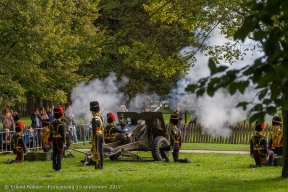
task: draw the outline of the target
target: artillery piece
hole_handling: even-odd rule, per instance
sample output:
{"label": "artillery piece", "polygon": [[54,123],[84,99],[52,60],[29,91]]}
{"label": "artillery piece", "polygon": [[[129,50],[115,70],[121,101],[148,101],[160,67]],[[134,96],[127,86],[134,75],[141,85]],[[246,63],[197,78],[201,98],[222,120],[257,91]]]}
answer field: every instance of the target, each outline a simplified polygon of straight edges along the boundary
{"label": "artillery piece", "polygon": [[131,153],[131,151],[151,151],[153,160],[157,161],[162,160],[159,148],[168,144],[168,131],[166,128],[162,112],[157,112],[160,108],[164,106],[166,102],[163,100],[153,112],[144,112],[140,113],[132,112],[117,112],[119,123],[122,129],[126,130],[126,133],[119,135],[120,139],[119,141],[114,142],[103,145],[104,157],[108,157],[112,160],[117,160],[124,156],[131,156],[135,158],[141,158],[136,155]]}

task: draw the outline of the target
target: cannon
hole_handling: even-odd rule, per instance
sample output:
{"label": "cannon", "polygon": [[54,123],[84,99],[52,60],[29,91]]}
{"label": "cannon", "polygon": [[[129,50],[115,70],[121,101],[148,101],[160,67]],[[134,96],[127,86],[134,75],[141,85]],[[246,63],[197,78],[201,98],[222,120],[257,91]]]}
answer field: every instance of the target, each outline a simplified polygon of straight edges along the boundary
{"label": "cannon", "polygon": [[166,101],[162,101],[154,111],[155,112],[144,112],[140,113],[134,112],[117,112],[119,124],[126,132],[122,134],[118,135],[119,141],[114,142],[103,145],[104,155],[105,158],[109,158],[112,160],[121,160],[125,156],[130,156],[135,160],[137,159],[142,160],[139,156],[131,152],[147,151],[151,151],[152,156],[153,160],[158,161],[162,160],[162,157],[159,148],[163,146],[168,145],[168,131],[166,128],[162,112],[158,112],[159,109],[165,105]]}

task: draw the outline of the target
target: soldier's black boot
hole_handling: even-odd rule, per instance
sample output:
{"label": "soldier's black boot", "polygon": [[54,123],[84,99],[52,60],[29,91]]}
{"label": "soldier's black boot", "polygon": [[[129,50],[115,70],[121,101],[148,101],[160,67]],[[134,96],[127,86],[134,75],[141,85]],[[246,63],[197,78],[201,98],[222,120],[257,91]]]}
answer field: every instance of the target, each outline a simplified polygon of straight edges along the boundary
{"label": "soldier's black boot", "polygon": [[185,160],[187,163],[191,163],[190,158],[189,160],[186,156]]}

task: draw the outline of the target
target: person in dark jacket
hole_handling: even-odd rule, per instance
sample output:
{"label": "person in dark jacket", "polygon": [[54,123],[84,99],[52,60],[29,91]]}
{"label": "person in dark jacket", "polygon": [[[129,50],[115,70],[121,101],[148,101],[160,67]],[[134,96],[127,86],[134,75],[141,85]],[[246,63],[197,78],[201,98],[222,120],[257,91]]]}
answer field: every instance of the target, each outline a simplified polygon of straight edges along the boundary
{"label": "person in dark jacket", "polygon": [[42,120],[43,120],[38,108],[35,108],[33,112],[30,117],[32,122],[31,125],[34,131],[34,133],[36,137],[36,146],[34,147],[41,147],[41,136]]}
{"label": "person in dark jacket", "polygon": [[262,162],[266,161],[267,162],[268,160],[269,166],[273,166],[274,158],[274,152],[270,150],[268,150],[267,141],[266,137],[262,135],[264,127],[264,124],[256,124],[255,129],[256,132],[254,136],[251,137],[250,142],[250,155],[253,159],[254,158],[256,165],[250,165],[251,168],[255,168],[260,167],[262,166]]}
{"label": "person in dark jacket", "polygon": [[8,164],[22,162],[24,159],[24,155],[27,152],[25,143],[22,137],[22,132],[24,128],[24,124],[21,122],[17,122],[15,127],[16,133],[12,138],[12,142],[11,143],[14,155],[15,153],[16,155],[16,159],[14,160],[8,159]]}
{"label": "person in dark jacket", "polygon": [[50,123],[49,119],[45,119],[44,121],[43,119],[42,128],[43,126],[41,134],[42,143],[42,146],[43,152],[49,152],[50,149],[52,149],[52,145],[50,139]]}
{"label": "person in dark jacket", "polygon": [[114,122],[115,120],[115,115],[112,113],[107,113],[107,123],[108,123],[104,130],[104,140],[106,144],[109,143],[117,141],[121,140],[120,139],[120,138],[116,136],[116,133],[125,133],[126,131],[120,128],[116,127]]}
{"label": "person in dark jacket", "polygon": [[104,128],[103,127],[104,122],[99,112],[100,112],[100,106],[98,102],[99,101],[91,101],[90,104],[90,110],[92,113],[93,118],[92,119],[91,123],[92,127],[92,140],[91,138],[92,146],[93,159],[95,162],[95,169],[103,169],[104,161],[103,141],[103,132]]}
{"label": "person in dark jacket", "polygon": [[282,156],[283,140],[283,133],[281,129],[282,121],[281,122],[281,117],[277,116],[274,116],[272,120],[272,124],[274,128],[274,131],[269,135],[271,135],[269,143],[269,149],[273,151],[275,155]]}
{"label": "person in dark jacket", "polygon": [[65,136],[66,138],[65,131],[65,123],[61,120],[63,119],[64,111],[62,107],[60,106],[54,108],[54,116],[56,120],[51,124],[50,137],[50,141],[52,141],[53,145],[53,161],[52,165],[54,170],[56,171],[60,171],[62,168],[62,163],[63,151],[65,146],[66,141]]}
{"label": "person in dark jacket", "polygon": [[166,161],[164,162],[169,162],[169,159],[166,153],[166,151],[168,151],[172,152],[174,162],[184,162],[191,163],[191,161],[187,158],[183,159],[179,159],[179,152],[181,148],[181,132],[177,127],[179,119],[179,116],[176,114],[172,114],[170,117],[170,123],[172,126],[170,133],[170,145],[165,145],[167,146],[160,147],[160,151],[162,158]]}

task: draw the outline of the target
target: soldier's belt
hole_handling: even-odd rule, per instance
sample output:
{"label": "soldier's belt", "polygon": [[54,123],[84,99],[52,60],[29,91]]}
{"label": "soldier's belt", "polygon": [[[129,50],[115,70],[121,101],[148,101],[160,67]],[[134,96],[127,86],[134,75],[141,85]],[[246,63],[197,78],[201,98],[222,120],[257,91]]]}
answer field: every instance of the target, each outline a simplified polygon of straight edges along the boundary
{"label": "soldier's belt", "polygon": [[96,135],[100,135],[104,133],[103,132],[100,128],[99,132],[97,129],[96,134]]}
{"label": "soldier's belt", "polygon": [[252,149],[256,151],[266,149],[264,148],[254,148]]}
{"label": "soldier's belt", "polygon": [[174,140],[175,145],[176,144],[179,144],[180,142],[181,141]]}
{"label": "soldier's belt", "polygon": [[61,138],[63,137],[59,134],[60,135],[53,135],[53,138]]}
{"label": "soldier's belt", "polygon": [[115,136],[106,136],[103,138],[108,139],[115,139],[117,137]]}

